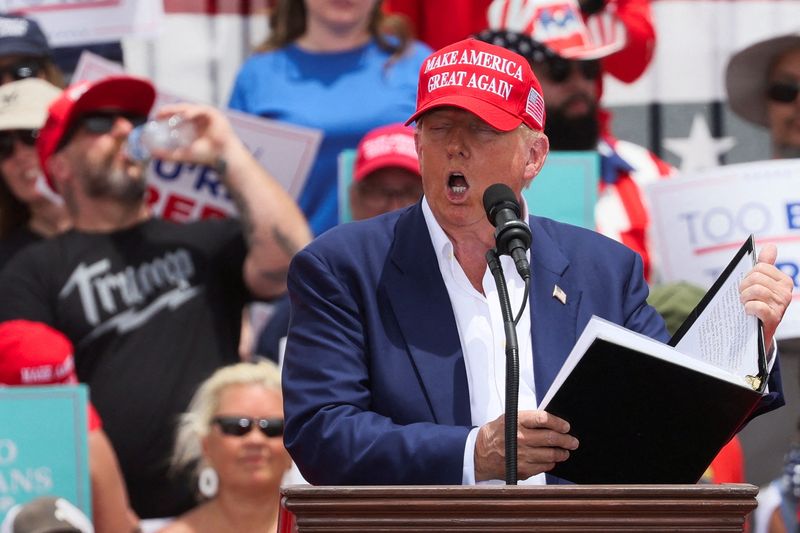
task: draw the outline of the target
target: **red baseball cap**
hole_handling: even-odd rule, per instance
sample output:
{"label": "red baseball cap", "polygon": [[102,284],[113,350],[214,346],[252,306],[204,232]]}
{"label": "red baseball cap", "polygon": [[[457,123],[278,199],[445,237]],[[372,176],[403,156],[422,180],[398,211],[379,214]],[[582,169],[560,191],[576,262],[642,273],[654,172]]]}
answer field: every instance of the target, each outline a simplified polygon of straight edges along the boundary
{"label": "red baseball cap", "polygon": [[363,137],[357,148],[354,170],[354,181],[360,181],[370,174],[382,168],[391,167],[397,167],[405,169],[415,174],[420,175],[419,163],[414,140],[414,134],[412,129],[402,124],[391,124],[373,129]]}
{"label": "red baseball cap", "polygon": [[148,116],[156,97],[155,87],[146,79],[122,75],[117,75],[90,81],[81,81],[66,88],[59,97],[52,102],[48,110],[48,116],[44,126],[40,129],[36,144],[41,168],[52,185],[52,179],[47,170],[47,161],[57,150],[60,143],[76,119],[87,112],[101,110],[115,110]]}
{"label": "red baseball cap", "polygon": [[[60,332],[43,323],[25,320],[12,320],[0,323],[0,384],[5,385],[37,386],[42,385],[74,384],[78,383],[74,365],[73,346],[69,339]],[[90,431],[101,427],[100,417],[90,403],[88,413]]]}
{"label": "red baseball cap", "polygon": [[430,110],[445,106],[453,106],[473,113],[498,130],[509,131],[524,123],[534,130],[543,131],[545,120],[545,106],[540,85],[527,60],[521,56],[504,48],[474,39],[466,39],[436,51],[425,60],[420,70],[416,111],[406,123],[411,123]]}

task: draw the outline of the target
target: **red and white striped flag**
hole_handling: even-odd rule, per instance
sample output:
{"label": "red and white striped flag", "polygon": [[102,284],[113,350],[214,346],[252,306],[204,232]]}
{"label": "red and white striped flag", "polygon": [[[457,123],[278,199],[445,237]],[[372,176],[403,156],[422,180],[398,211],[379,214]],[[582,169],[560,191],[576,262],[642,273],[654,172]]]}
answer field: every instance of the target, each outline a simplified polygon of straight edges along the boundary
{"label": "red and white striped flag", "polygon": [[527,99],[525,112],[531,116],[539,124],[544,128],[544,101],[541,95],[533,88],[531,88]]}

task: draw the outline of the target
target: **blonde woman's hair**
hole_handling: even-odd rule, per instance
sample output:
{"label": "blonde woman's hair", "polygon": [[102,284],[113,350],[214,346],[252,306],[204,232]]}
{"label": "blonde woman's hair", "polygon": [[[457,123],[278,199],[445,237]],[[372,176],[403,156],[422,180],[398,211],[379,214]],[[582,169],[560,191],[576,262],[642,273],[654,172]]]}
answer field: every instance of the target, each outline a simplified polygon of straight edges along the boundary
{"label": "blonde woman's hair", "polygon": [[171,461],[171,468],[176,472],[192,465],[195,480],[203,466],[202,449],[201,441],[210,431],[212,420],[219,406],[221,394],[231,386],[242,385],[259,385],[267,390],[281,391],[280,373],[276,364],[267,359],[256,363],[240,363],[220,368],[216,371],[200,385],[189,404],[188,411],[181,415],[176,435],[174,450]]}

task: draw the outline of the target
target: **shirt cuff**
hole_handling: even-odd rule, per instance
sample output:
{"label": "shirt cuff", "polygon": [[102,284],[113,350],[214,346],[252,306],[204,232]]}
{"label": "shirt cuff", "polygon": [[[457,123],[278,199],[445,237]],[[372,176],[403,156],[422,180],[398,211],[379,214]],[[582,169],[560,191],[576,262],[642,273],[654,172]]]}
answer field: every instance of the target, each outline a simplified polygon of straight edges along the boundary
{"label": "shirt cuff", "polygon": [[773,338],[773,349],[768,357],[768,363],[767,361],[768,369],[768,373],[771,373],[772,369],[777,358],[778,350],[777,345],[777,341]]}
{"label": "shirt cuff", "polygon": [[475,427],[469,433],[465,444],[462,475],[462,485],[476,485],[474,466],[474,453],[479,427]]}
{"label": "shirt cuff", "polygon": [[[777,346],[777,342],[773,337],[773,349],[771,353],[768,357],[767,370],[767,375],[768,379],[772,371],[774,365],[777,360],[778,349]],[[764,389],[764,394],[768,394],[770,391],[768,382]]]}

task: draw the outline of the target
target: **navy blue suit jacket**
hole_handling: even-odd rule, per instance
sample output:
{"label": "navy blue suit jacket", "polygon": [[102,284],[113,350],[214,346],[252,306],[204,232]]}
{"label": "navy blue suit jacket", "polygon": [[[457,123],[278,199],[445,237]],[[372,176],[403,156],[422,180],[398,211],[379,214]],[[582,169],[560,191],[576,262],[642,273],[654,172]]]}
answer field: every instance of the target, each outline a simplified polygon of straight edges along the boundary
{"label": "navy blue suit jacket", "polygon": [[[461,484],[464,445],[472,427],[467,379],[457,326],[419,202],[410,208],[376,218],[337,227],[319,237],[295,257],[289,271],[289,284],[292,312],[284,364],[283,382],[286,423],[285,443],[306,479],[315,484]],[[536,396],[540,401],[592,314],[665,342],[668,337],[662,318],[646,302],[647,292],[640,256],[622,245],[593,232],[539,217],[531,217],[531,328]],[[565,305],[551,295],[556,284],[568,295]]]}

